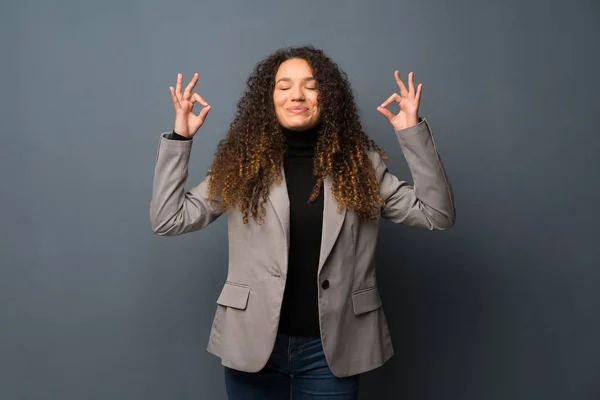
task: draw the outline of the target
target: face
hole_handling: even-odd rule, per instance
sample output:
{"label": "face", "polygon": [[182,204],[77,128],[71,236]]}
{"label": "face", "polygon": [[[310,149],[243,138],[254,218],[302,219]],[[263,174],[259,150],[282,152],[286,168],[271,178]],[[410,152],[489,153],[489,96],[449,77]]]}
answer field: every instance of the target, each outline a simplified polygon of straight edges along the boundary
{"label": "face", "polygon": [[279,123],[285,128],[296,131],[306,130],[315,126],[319,123],[321,113],[318,102],[318,96],[317,83],[312,73],[312,70],[308,62],[302,59],[290,59],[281,64],[276,74],[275,81],[276,81],[273,96],[275,111]]}

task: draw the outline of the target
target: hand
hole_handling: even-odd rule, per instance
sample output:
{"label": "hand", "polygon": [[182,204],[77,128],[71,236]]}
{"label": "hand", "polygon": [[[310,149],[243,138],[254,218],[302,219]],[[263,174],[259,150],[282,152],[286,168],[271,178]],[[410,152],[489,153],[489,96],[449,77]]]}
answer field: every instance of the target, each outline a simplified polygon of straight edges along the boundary
{"label": "hand", "polygon": [[[419,84],[415,93],[414,78],[414,73],[410,72],[408,76],[409,88],[408,90],[401,79],[398,71],[395,71],[394,75],[400,91],[400,96],[396,92],[392,95],[382,104],[377,109],[390,123],[396,130],[406,129],[417,124],[419,120],[418,113],[422,89],[422,84]],[[398,103],[400,108],[399,114],[395,115],[385,107],[394,102]]]}
{"label": "hand", "polygon": [[[173,102],[176,116],[175,119],[174,131],[178,134],[187,138],[192,138],[203,124],[208,113],[211,107],[198,93],[192,92],[200,76],[196,73],[182,94],[182,74],[178,74],[176,88],[170,87]],[[203,107],[198,116],[193,113],[193,107],[196,102],[200,103]]]}

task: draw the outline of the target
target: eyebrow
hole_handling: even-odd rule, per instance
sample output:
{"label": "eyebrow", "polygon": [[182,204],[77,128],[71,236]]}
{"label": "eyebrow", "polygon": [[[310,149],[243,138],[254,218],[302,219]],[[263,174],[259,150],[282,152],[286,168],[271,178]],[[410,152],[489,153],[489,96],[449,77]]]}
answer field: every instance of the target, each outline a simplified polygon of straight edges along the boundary
{"label": "eyebrow", "polygon": [[[292,79],[288,77],[284,77],[277,80],[276,84],[282,81],[291,82],[292,80]],[[306,77],[301,80],[303,81],[315,81],[317,80],[313,77]]]}

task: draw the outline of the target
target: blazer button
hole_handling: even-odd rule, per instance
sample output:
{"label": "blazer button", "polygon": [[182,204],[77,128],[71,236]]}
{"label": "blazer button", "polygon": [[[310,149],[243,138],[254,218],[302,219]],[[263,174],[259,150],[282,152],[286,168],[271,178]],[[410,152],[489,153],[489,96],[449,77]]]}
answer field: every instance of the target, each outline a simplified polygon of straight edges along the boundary
{"label": "blazer button", "polygon": [[328,280],[324,280],[321,285],[322,288],[324,289],[328,289],[330,285],[330,282]]}

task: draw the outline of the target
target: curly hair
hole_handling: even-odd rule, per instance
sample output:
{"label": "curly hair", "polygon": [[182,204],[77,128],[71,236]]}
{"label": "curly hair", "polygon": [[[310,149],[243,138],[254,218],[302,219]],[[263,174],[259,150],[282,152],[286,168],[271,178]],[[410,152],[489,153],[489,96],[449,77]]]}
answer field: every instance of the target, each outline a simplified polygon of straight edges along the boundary
{"label": "curly hair", "polygon": [[313,172],[317,180],[311,195],[307,195],[307,201],[313,201],[317,198],[327,176],[332,176],[332,194],[337,203],[339,212],[343,207],[353,209],[361,219],[375,219],[383,202],[373,166],[366,154],[367,149],[377,151],[385,158],[384,150],[364,133],[347,75],[322,50],[309,46],[280,49],[258,63],[247,81],[247,87],[237,105],[237,110],[226,136],[219,144],[212,163],[208,189],[210,200],[219,199],[219,206],[223,211],[238,205],[246,225],[250,216],[261,225],[267,210],[265,206],[271,185],[282,182],[282,165],[287,149],[286,138],[275,113],[273,98],[276,73],[283,62],[290,59],[302,59],[308,62],[317,84],[319,106],[322,110],[318,138],[315,150]]}

